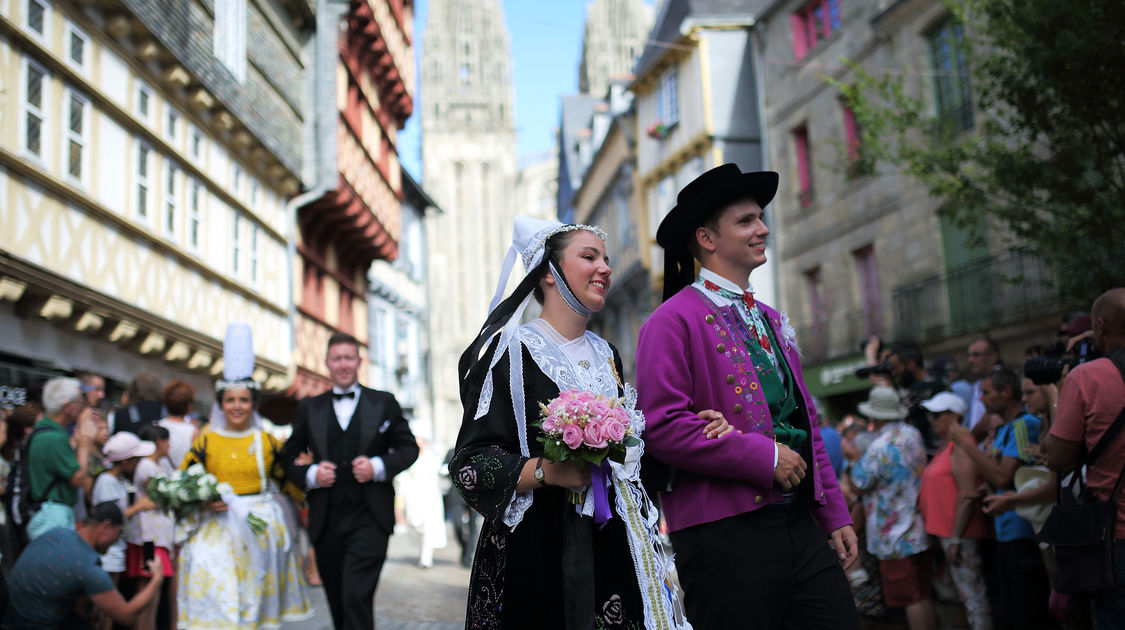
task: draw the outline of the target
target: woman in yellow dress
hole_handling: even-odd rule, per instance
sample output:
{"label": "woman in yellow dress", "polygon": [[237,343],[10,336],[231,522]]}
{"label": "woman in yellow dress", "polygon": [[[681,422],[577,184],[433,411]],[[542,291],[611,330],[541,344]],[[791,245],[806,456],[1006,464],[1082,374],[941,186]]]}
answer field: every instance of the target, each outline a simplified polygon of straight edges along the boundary
{"label": "woman in yellow dress", "polygon": [[[212,414],[211,428],[196,440],[181,466],[185,469],[198,462],[234,491],[201,512],[199,524],[182,549],[179,557],[178,624],[179,629],[278,628],[283,621],[299,621],[312,615],[295,549],[295,532],[276,486],[285,478],[281,464],[276,459],[281,444],[262,428],[254,407],[259,384],[248,378],[234,381],[219,381],[216,388],[219,402]],[[265,532],[254,533],[246,522],[250,512],[266,522]]]}

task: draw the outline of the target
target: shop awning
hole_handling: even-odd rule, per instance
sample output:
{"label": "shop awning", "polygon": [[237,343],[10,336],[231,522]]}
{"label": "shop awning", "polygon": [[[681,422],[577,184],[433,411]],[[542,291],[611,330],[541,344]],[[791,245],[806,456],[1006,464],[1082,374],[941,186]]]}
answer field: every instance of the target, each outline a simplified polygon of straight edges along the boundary
{"label": "shop awning", "polygon": [[805,381],[810,393],[817,398],[823,398],[871,388],[870,380],[855,377],[854,371],[866,365],[865,356],[857,354],[833,360],[814,366],[804,367]]}

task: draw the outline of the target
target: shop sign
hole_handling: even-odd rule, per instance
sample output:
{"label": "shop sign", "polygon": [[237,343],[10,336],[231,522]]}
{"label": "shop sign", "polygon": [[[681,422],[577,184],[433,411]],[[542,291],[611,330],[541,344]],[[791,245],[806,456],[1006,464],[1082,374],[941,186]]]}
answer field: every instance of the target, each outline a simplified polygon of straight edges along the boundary
{"label": "shop sign", "polygon": [[27,404],[27,389],[23,387],[0,385],[0,408],[13,408]]}

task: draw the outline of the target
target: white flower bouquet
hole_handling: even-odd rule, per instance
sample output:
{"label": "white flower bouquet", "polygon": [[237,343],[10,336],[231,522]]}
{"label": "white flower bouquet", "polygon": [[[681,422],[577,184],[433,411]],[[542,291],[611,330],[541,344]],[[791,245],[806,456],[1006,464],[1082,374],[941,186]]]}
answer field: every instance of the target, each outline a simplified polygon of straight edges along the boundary
{"label": "white flower bouquet", "polygon": [[[177,521],[181,521],[197,514],[205,504],[221,500],[230,503],[237,497],[228,483],[219,483],[214,475],[207,472],[203,466],[197,463],[192,465],[183,471],[175,471],[171,476],[155,475],[148,480],[146,487],[148,495],[160,510],[171,512]],[[255,535],[260,535],[266,531],[267,523],[260,517],[250,511],[246,518],[248,525]]]}

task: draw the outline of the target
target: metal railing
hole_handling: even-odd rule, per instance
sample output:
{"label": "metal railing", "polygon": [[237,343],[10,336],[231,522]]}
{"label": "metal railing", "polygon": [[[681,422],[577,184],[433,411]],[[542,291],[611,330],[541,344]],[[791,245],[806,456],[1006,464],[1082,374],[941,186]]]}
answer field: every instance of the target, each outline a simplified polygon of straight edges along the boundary
{"label": "metal railing", "polygon": [[894,289],[895,330],[898,338],[926,342],[1017,322],[1048,313],[1058,307],[1058,297],[1049,268],[1041,260],[1023,252],[1014,251],[977,260],[939,275]]}

